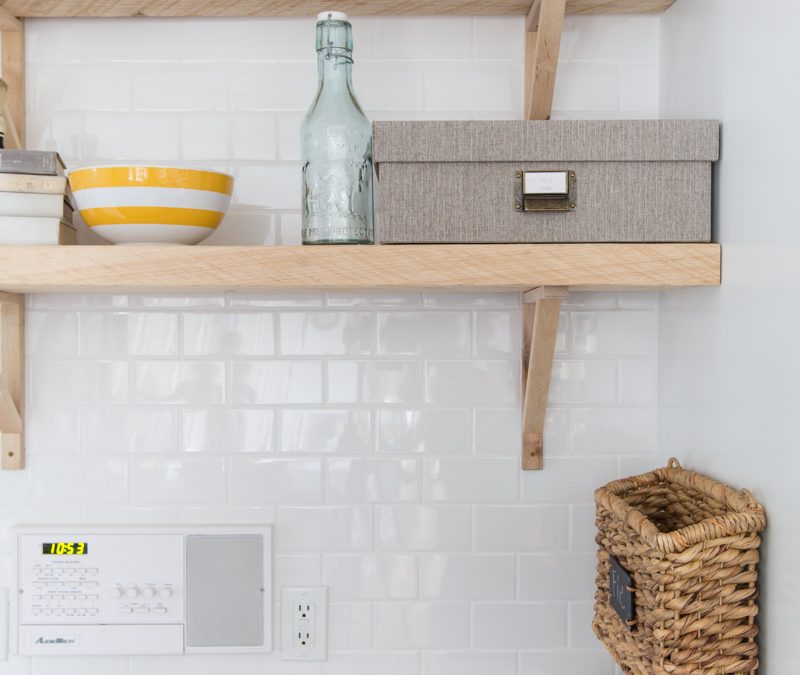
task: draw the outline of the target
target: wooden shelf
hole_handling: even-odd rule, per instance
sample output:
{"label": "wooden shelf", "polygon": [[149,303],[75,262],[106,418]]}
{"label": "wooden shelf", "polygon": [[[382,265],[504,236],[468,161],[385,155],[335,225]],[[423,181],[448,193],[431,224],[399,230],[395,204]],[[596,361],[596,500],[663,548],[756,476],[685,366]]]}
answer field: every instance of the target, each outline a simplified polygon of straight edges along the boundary
{"label": "wooden shelf", "polygon": [[425,289],[525,291],[542,285],[586,289],[631,288],[649,289],[720,284],[720,247],[716,244],[470,244],[466,245],[408,245],[376,246],[258,247],[58,246],[0,247],[0,290],[17,293],[52,292],[173,292],[350,289]]}
{"label": "wooden shelf", "polygon": [[[331,0],[227,0],[223,2],[210,2],[206,0],[54,0],[47,2],[40,0],[6,0],[1,7],[9,14],[18,17],[113,17],[158,16],[182,17],[199,16],[307,16],[331,9]],[[342,0],[335,4],[335,9],[358,15],[527,15],[532,0]],[[566,0],[566,14],[621,14],[662,12],[675,0]]]}

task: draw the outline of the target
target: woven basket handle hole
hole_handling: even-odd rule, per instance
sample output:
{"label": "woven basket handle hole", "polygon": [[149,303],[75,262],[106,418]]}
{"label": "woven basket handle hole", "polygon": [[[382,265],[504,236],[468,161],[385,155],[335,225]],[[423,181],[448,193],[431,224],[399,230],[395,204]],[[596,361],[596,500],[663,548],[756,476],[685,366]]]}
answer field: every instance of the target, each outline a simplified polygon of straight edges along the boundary
{"label": "woven basket handle hole", "polygon": [[681,469],[682,467],[678,459],[674,457],[671,457],[668,461],[667,466],[668,468],[677,469]]}

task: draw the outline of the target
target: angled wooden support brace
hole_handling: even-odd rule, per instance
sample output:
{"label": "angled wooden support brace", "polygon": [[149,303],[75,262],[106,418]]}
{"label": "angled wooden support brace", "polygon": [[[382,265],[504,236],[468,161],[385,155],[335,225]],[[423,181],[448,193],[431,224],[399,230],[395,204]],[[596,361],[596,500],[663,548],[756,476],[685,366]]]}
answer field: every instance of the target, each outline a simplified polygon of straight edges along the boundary
{"label": "angled wooden support brace", "polygon": [[6,136],[6,147],[10,148],[25,149],[25,104],[24,21],[17,18],[0,5],[0,31],[2,31],[2,44],[0,48],[2,55],[2,77],[8,87],[5,103],[1,112],[5,120]]}
{"label": "angled wooden support brace", "polygon": [[526,22],[525,93],[525,120],[545,120],[550,118],[551,113],[565,9],[566,0],[533,0]]}
{"label": "angled wooden support brace", "polygon": [[25,373],[24,344],[24,295],[0,293],[0,435],[2,439],[2,458],[0,464],[4,470],[16,470],[24,468],[24,421],[23,416]]}
{"label": "angled wooden support brace", "polygon": [[538,470],[543,468],[543,434],[559,318],[561,301],[567,296],[567,290],[562,287],[538,287],[523,294],[522,403],[522,469]]}

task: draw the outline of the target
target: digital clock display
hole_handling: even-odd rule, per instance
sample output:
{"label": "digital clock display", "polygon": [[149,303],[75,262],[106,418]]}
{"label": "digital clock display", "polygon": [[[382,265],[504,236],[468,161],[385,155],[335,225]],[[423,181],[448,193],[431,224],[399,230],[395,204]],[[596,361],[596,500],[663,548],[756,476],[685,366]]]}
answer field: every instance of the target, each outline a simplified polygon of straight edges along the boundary
{"label": "digital clock display", "polygon": [[42,543],[42,553],[45,555],[84,555],[88,554],[88,542],[51,542],[51,543]]}

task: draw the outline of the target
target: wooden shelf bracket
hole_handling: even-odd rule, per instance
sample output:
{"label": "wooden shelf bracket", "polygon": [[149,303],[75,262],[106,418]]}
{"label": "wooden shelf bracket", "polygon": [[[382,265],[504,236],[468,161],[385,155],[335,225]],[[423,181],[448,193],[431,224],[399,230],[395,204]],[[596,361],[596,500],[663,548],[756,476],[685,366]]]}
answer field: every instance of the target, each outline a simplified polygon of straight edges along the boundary
{"label": "wooden shelf bracket", "polygon": [[5,470],[18,470],[24,468],[24,420],[23,416],[25,373],[24,344],[24,295],[5,293],[0,293],[0,436],[2,440],[2,458],[0,465]]}
{"label": "wooden shelf bracket", "polygon": [[525,70],[525,99],[524,104],[525,120],[548,120],[551,114],[562,30],[567,0],[533,0],[526,19]]}
{"label": "wooden shelf bracket", "polygon": [[539,470],[543,468],[543,443],[544,427],[561,303],[568,293],[565,287],[538,287],[523,294],[522,390],[522,468],[526,470]]}

